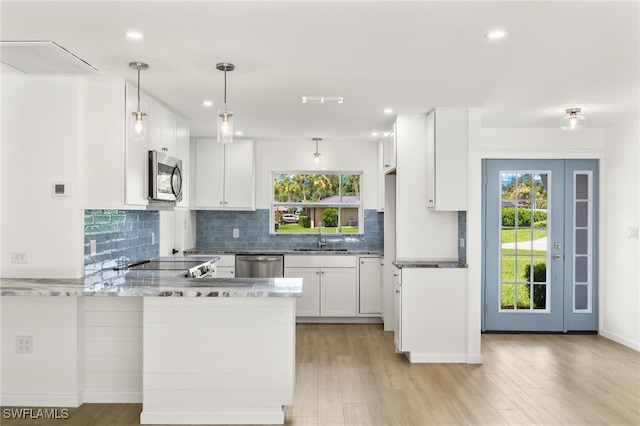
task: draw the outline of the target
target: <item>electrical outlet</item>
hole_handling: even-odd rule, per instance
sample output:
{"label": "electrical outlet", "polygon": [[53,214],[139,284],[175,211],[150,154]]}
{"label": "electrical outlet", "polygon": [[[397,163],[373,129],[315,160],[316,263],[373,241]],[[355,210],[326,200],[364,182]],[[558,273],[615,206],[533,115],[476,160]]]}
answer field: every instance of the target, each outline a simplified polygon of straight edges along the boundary
{"label": "electrical outlet", "polygon": [[627,238],[632,239],[638,239],[639,237],[639,228],[637,227],[628,227],[627,230]]}
{"label": "electrical outlet", "polygon": [[28,256],[26,252],[11,252],[11,263],[28,263]]}
{"label": "electrical outlet", "polygon": [[459,238],[459,246],[462,248],[466,247],[465,246],[465,239],[463,238]]}
{"label": "electrical outlet", "polygon": [[233,231],[233,238],[239,238],[239,230],[238,228],[234,228]]}
{"label": "electrical outlet", "polygon": [[16,336],[16,353],[20,353],[25,354],[34,352],[34,341],[33,336]]}
{"label": "electrical outlet", "polygon": [[151,245],[157,244],[156,243],[156,237],[155,232],[151,232]]}
{"label": "electrical outlet", "polygon": [[91,256],[95,256],[97,251],[96,246],[96,240],[90,240],[90,254]]}

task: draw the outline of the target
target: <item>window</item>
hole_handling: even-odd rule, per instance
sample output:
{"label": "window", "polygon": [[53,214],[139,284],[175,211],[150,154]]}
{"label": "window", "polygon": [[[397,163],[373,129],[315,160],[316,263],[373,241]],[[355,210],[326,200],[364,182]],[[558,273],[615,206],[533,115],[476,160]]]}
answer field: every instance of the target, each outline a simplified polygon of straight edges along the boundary
{"label": "window", "polygon": [[301,234],[318,233],[320,226],[323,233],[362,234],[364,230],[362,225],[363,217],[361,194],[362,172],[343,172],[327,173],[305,172],[273,172],[272,211],[272,233],[285,234]]}

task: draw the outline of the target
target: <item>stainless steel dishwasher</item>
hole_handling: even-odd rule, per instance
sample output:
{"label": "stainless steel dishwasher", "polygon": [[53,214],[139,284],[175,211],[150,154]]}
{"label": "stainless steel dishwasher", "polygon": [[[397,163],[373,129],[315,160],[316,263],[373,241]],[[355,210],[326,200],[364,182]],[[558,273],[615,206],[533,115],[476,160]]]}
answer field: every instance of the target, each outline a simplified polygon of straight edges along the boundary
{"label": "stainless steel dishwasher", "polygon": [[238,278],[275,278],[284,276],[284,256],[280,254],[237,254],[235,257],[235,276]]}

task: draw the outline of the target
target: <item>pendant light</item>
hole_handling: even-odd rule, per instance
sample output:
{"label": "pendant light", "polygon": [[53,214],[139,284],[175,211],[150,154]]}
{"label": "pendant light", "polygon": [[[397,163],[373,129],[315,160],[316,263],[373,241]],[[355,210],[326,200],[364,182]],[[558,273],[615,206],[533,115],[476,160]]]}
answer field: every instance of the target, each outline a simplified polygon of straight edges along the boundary
{"label": "pendant light", "polygon": [[569,131],[575,131],[583,129],[586,127],[586,117],[578,114],[581,112],[581,108],[570,108],[566,110],[567,115],[561,118],[561,129]]}
{"label": "pendant light", "polygon": [[217,141],[221,143],[233,143],[233,114],[227,111],[227,76],[226,78],[227,71],[233,71],[235,67],[232,63],[217,63],[216,68],[221,71],[224,71],[224,112],[218,112],[217,129]]}
{"label": "pendant light", "polygon": [[148,115],[140,110],[140,70],[146,70],[149,68],[148,64],[140,62],[131,62],[129,64],[130,68],[137,70],[137,108],[136,112],[131,113],[134,117],[133,136],[133,141],[144,141],[146,137],[146,123],[143,119],[143,117]]}
{"label": "pendant light", "polygon": [[313,138],[313,139],[315,142],[315,153],[313,154],[314,156],[314,161],[317,165],[320,161],[320,159],[321,153],[319,153],[318,148],[319,141],[323,140],[320,138]]}

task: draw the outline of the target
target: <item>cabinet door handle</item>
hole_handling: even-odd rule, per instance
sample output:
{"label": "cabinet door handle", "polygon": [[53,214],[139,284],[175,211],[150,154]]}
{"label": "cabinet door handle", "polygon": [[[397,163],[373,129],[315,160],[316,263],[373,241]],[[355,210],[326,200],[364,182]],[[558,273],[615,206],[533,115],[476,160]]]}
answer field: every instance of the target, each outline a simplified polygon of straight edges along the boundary
{"label": "cabinet door handle", "polygon": [[319,274],[319,271],[314,272],[317,274]]}
{"label": "cabinet door handle", "polygon": [[221,201],[218,203],[221,205],[224,203]]}
{"label": "cabinet door handle", "polygon": [[396,290],[395,293],[400,293],[400,291],[398,290]]}

